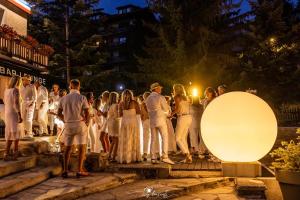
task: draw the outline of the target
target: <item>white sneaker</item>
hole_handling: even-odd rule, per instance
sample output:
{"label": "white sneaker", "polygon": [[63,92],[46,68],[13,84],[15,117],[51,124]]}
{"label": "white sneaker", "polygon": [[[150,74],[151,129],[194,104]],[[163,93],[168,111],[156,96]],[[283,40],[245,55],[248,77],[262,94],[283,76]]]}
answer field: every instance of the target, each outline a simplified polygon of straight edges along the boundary
{"label": "white sneaker", "polygon": [[173,165],[176,164],[168,158],[164,158],[163,157],[162,162]]}
{"label": "white sneaker", "polygon": [[151,163],[154,164],[158,164],[159,162],[158,163],[157,159],[151,159]]}

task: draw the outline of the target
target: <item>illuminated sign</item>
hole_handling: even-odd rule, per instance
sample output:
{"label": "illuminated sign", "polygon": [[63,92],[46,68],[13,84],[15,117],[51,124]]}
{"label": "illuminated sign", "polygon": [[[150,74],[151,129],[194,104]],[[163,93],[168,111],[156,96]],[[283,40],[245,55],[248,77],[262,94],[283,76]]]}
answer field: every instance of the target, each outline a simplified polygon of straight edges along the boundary
{"label": "illuminated sign", "polygon": [[24,11],[30,14],[31,13],[31,9],[29,5],[29,3],[28,3],[24,0],[10,0],[8,1],[12,3]]}
{"label": "illuminated sign", "polygon": [[13,76],[13,75],[22,77],[28,75],[30,75],[31,76],[33,81],[39,80],[40,83],[44,85],[46,84],[46,80],[45,78],[35,74],[34,75],[23,70],[18,70],[14,68],[2,66],[0,66],[0,77],[1,75],[4,76],[9,76],[9,77]]}

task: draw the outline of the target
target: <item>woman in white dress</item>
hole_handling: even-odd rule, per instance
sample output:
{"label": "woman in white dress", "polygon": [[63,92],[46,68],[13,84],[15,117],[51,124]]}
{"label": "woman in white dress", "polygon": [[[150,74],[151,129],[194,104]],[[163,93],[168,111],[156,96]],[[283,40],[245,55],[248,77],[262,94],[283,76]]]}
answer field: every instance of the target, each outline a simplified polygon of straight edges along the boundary
{"label": "woman in white dress", "polygon": [[[167,118],[168,135],[168,152],[171,153],[176,153],[177,149],[175,136],[174,131],[174,129],[172,123],[171,118]],[[170,115],[172,112],[170,104],[171,104],[171,97],[169,96],[165,96],[167,103],[169,106],[169,111],[168,115]]]}
{"label": "woman in white dress", "polygon": [[189,102],[183,85],[179,84],[175,84],[173,87],[173,91],[175,103],[175,109],[172,114],[172,116],[177,113],[177,123],[175,133],[176,137],[176,141],[179,147],[184,154],[186,158],[181,162],[186,163],[192,163],[192,157],[189,151],[187,140],[188,132],[188,130],[192,122],[192,117],[190,113],[190,102]]}
{"label": "woman in white dress", "polygon": [[7,161],[9,160],[9,154],[12,143],[14,142],[14,153],[12,158],[13,160],[17,160],[18,152],[18,145],[20,136],[20,132],[18,129],[18,123],[21,123],[22,121],[20,110],[20,98],[19,91],[16,86],[18,86],[20,81],[20,77],[16,76],[13,76],[10,80],[8,87],[5,91],[4,93],[5,115],[5,126],[6,124],[5,130],[6,148],[4,156],[4,160]]}
{"label": "woman in white dress", "polygon": [[111,138],[111,141],[109,153],[109,157],[112,161],[116,161],[116,157],[118,148],[118,140],[120,127],[119,108],[118,102],[119,96],[120,95],[116,92],[111,92],[109,96],[109,100],[108,102],[109,108],[107,118],[108,133],[110,138]]}
{"label": "woman in white dress", "polygon": [[94,114],[95,112],[94,120],[95,124],[94,122],[95,139],[95,152],[97,153],[99,153],[104,150],[103,149],[102,145],[100,141],[100,136],[103,124],[103,117],[101,116],[100,109],[101,103],[101,99],[98,98],[95,103],[94,108]]}
{"label": "woman in white dress", "polygon": [[[190,127],[189,128],[189,135],[191,147],[191,153],[198,154],[199,154],[199,146],[200,128],[200,123],[203,110],[202,106],[199,101],[199,98],[194,97],[192,100],[192,104],[190,109],[192,117],[192,122]],[[200,157],[201,159],[201,156]]]}
{"label": "woman in white dress", "polygon": [[120,104],[120,116],[122,117],[121,124],[121,128],[119,137],[118,160],[119,163],[125,163],[138,162],[142,160],[141,156],[140,147],[140,132],[137,118],[137,114],[140,114],[140,110],[139,106],[137,102],[133,100],[133,93],[129,90],[125,90],[122,94],[122,100]]}
{"label": "woman in white dress", "polygon": [[94,128],[95,119],[94,121],[95,114],[94,107],[93,108],[94,100],[94,96],[92,92],[88,92],[86,96],[88,101],[89,107],[89,112],[90,120],[88,126],[88,138],[89,148],[90,152],[95,152],[95,142],[96,138]]}
{"label": "woman in white dress", "polygon": [[106,91],[102,93],[101,98],[101,104],[99,112],[101,114],[102,118],[102,126],[100,135],[100,139],[103,149],[103,151],[105,154],[109,152],[109,148],[110,144],[107,127],[107,115],[109,107],[108,104],[109,93],[110,92]]}

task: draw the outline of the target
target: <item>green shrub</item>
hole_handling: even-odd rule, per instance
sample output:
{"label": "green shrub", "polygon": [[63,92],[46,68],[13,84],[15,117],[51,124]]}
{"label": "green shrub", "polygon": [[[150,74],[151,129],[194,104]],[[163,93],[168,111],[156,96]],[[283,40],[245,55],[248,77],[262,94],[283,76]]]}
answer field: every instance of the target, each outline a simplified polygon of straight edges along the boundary
{"label": "green shrub", "polygon": [[290,142],[284,141],[280,142],[282,146],[276,149],[270,153],[271,157],[275,159],[275,160],[272,164],[272,168],[275,169],[287,170],[296,171],[300,171],[300,136],[297,138],[298,142],[296,142],[292,140]]}

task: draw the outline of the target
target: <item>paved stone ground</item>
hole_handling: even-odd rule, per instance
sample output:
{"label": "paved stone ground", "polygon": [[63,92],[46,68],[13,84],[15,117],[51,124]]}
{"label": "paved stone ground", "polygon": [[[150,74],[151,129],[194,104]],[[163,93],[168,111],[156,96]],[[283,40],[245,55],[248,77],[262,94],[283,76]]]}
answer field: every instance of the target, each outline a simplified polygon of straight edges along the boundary
{"label": "paved stone ground", "polygon": [[179,200],[246,200],[246,198],[238,197],[237,193],[236,195],[234,184],[232,183],[231,185],[218,188],[212,189],[207,190],[193,193],[183,196],[174,199]]}
{"label": "paved stone ground", "polygon": [[81,198],[78,200],[123,200],[160,199],[169,199],[177,197],[193,191],[199,190],[203,190],[207,188],[213,188],[228,184],[230,183],[228,179],[220,178],[203,178],[199,179],[191,178],[189,179],[165,179],[147,180],[143,180],[129,184],[124,185],[113,189],[90,195]]}
{"label": "paved stone ground", "polygon": [[59,177],[47,180],[40,184],[31,188],[18,193],[7,198],[7,200],[22,200],[26,199],[31,200],[36,199],[34,200],[67,199],[75,199],[82,196],[119,186],[128,182],[132,182],[136,178],[136,174],[123,174],[113,173],[115,174],[107,173],[95,173],[88,177],[80,178],[75,178],[75,172],[71,178],[63,179]]}

